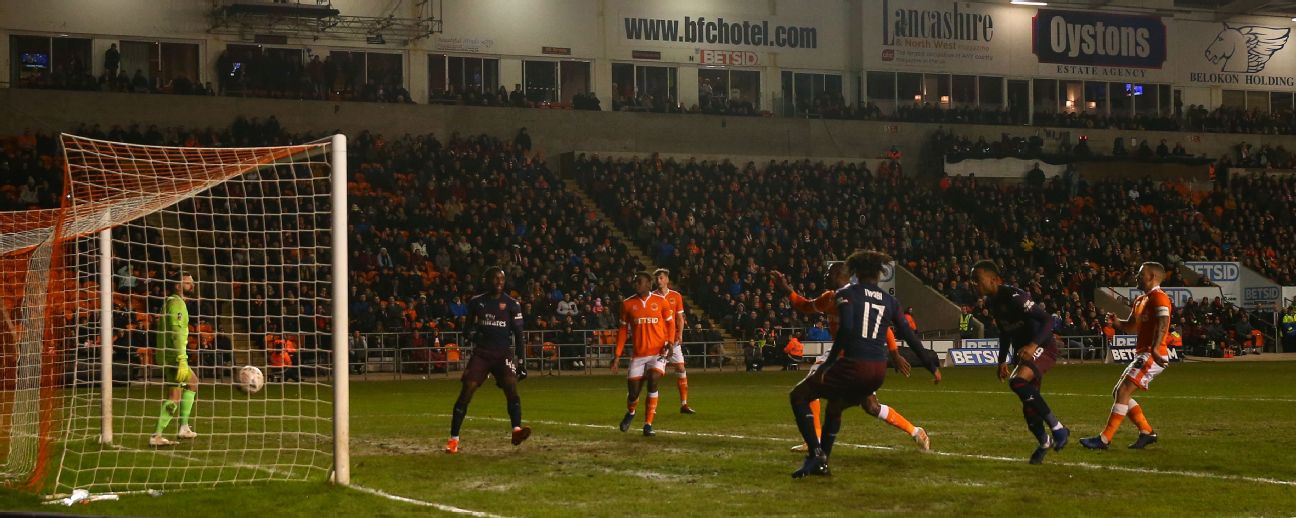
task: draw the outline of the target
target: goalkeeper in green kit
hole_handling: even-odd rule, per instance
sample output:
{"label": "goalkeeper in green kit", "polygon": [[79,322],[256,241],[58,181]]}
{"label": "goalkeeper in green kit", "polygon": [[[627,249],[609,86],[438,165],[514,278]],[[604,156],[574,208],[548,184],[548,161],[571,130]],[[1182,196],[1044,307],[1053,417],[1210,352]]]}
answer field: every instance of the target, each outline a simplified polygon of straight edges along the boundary
{"label": "goalkeeper in green kit", "polygon": [[172,441],[163,437],[163,433],[178,411],[179,417],[179,429],[176,437],[183,439],[194,439],[197,435],[189,426],[188,421],[194,405],[199,381],[197,375],[189,367],[187,357],[189,315],[184,296],[193,290],[194,284],[193,277],[181,271],[172,287],[171,293],[164,302],[157,344],[157,361],[163,368],[164,397],[155,431],[149,440],[149,445],[154,447],[172,445]]}

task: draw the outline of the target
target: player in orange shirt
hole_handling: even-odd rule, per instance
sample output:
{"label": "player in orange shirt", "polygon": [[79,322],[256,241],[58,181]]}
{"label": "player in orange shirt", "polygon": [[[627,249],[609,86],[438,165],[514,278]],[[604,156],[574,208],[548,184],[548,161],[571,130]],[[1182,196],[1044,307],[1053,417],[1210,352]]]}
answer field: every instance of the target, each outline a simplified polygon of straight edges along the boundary
{"label": "player in orange shirt", "polygon": [[[807,299],[794,291],[790,286],[784,274],[774,270],[773,274],[776,289],[789,293],[789,298],[794,308],[804,314],[825,314],[828,318],[829,332],[835,337],[839,325],[834,291],[828,288],[815,299]],[[881,404],[874,392],[861,405],[867,413],[909,434],[923,451],[930,450],[929,436],[922,427],[915,427],[897,411],[886,405]],[[843,286],[851,281],[843,262],[830,262],[826,275],[826,287]],[[893,331],[888,328],[886,337],[888,350],[897,371],[906,375],[911,367],[907,361],[899,354]],[[811,402],[810,407],[814,415],[815,435],[821,435],[820,402],[816,400]],[[805,451],[807,447],[804,443],[791,448],[795,451]],[[827,358],[822,355],[816,361],[815,366],[819,367]],[[818,369],[812,368],[810,376]]]}
{"label": "player in orange shirt", "polygon": [[682,345],[683,332],[686,327],[685,309],[682,295],[678,292],[670,289],[670,271],[660,267],[653,273],[657,283],[657,289],[653,292],[660,295],[670,303],[674,318],[674,330],[671,338],[672,342],[668,344],[667,361],[673,367],[677,377],[677,384],[681,400],[680,413],[685,414],[696,414],[688,405],[688,384]]}
{"label": "player in orange shirt", "polygon": [[1159,286],[1166,274],[1164,266],[1153,261],[1142,264],[1138,273],[1138,286],[1145,293],[1135,299],[1130,317],[1120,321],[1113,314],[1108,314],[1109,324],[1124,332],[1136,331],[1136,358],[1127,366],[1113,392],[1115,401],[1105,429],[1099,436],[1082,439],[1080,444],[1090,449],[1106,449],[1126,415],[1136,424],[1140,432],[1137,440],[1128,447],[1139,450],[1158,441],[1158,436],[1146,419],[1140,404],[1131,397],[1136,390],[1147,390],[1151,382],[1169,364],[1168,334],[1172,309],[1171,300]]}
{"label": "player in orange shirt", "polygon": [[669,302],[662,296],[652,292],[653,276],[647,272],[636,272],[634,280],[635,295],[624,300],[621,309],[621,324],[618,330],[617,343],[611,369],[613,374],[617,373],[619,360],[622,355],[628,334],[633,334],[633,354],[627,376],[627,412],[619,426],[622,432],[627,431],[634,418],[640,393],[646,383],[648,390],[648,401],[643,434],[650,437],[655,435],[652,425],[658,401],[657,381],[665,372],[667,345],[674,336],[674,314]]}

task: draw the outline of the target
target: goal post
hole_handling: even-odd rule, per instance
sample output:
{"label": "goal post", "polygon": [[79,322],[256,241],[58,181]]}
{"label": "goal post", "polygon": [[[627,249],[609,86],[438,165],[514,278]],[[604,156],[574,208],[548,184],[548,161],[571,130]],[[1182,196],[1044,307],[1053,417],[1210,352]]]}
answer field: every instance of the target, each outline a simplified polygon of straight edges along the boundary
{"label": "goal post", "polygon": [[[347,148],[345,135],[337,134],[332,137],[332,194],[333,198],[332,225],[334,235],[343,236],[342,245],[332,247],[332,261],[333,271],[342,273],[333,275],[333,293],[338,294],[332,298],[332,315],[348,315],[349,308],[346,296],[349,292],[349,280],[348,249],[346,245],[347,211],[349,204],[347,197]],[[334,318],[332,341],[334,373],[342,373],[334,378],[334,468],[333,481],[340,485],[350,485],[349,440],[349,353],[348,349],[349,323],[348,318]]]}
{"label": "goal post", "polygon": [[[207,487],[267,480],[328,480],[349,483],[348,425],[346,138],[342,134],[300,145],[248,148],[168,147],[111,142],[63,134],[65,190],[60,209],[0,214],[0,421],[0,484],[61,496],[78,489],[116,492]],[[192,278],[194,286],[184,297],[188,322],[187,363],[199,381],[197,391],[172,404],[165,403],[180,389],[164,384],[164,362],[173,366],[180,351],[162,347],[161,306],[178,283],[180,271]],[[267,386],[252,395],[236,390],[237,367],[258,366],[267,375]],[[158,447],[149,439],[159,429],[172,444]],[[177,437],[180,421],[197,433],[196,437]]]}

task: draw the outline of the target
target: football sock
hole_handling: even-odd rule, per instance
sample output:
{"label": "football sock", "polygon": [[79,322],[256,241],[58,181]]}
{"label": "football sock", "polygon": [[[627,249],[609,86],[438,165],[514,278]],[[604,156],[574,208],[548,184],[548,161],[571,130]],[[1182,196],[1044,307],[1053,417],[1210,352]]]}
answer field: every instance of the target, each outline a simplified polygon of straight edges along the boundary
{"label": "football sock", "polygon": [[167,400],[162,402],[159,418],[154,434],[161,435],[168,425],[174,416],[177,410],[177,403],[173,401]]}
{"label": "football sock", "polygon": [[637,409],[638,403],[638,398],[636,398],[627,400],[627,412],[630,414],[635,414]]}
{"label": "football sock", "polygon": [[1142,409],[1138,402],[1132,399],[1131,399],[1128,406],[1129,407],[1127,415],[1130,420],[1136,425],[1141,433],[1152,433],[1153,429],[1147,421]]}
{"label": "football sock", "polygon": [[1051,439],[1051,437],[1046,430],[1043,420],[1035,413],[1035,409],[1031,406],[1023,404],[1023,414],[1028,425],[1028,428],[1037,439],[1041,446],[1047,445]]}
{"label": "football sock", "polygon": [[820,448],[820,442],[816,430],[815,424],[817,421],[816,417],[810,409],[810,404],[793,401],[791,406],[799,430],[811,455],[815,450]]}
{"label": "football sock", "polygon": [[822,437],[821,413],[820,400],[817,399],[810,402],[809,407],[810,410],[813,415],[814,430],[816,437]]}
{"label": "football sock", "polygon": [[648,394],[647,413],[645,422],[650,426],[653,422],[657,408],[659,393],[657,392],[652,392]]}
{"label": "football sock", "polygon": [[1010,379],[1010,386],[1024,404],[1032,406],[1038,416],[1046,422],[1051,428],[1055,428],[1060,424],[1041,394],[1038,387],[1034,383],[1023,380],[1019,378]]}
{"label": "football sock", "polygon": [[1101,435],[1105,441],[1109,443],[1125,417],[1129,409],[1128,405],[1118,404],[1114,404],[1106,426]]}
{"label": "football sock", "polygon": [[457,401],[453,407],[452,418],[452,423],[450,433],[451,437],[459,437],[462,424],[467,412],[468,404],[469,403]]}
{"label": "football sock", "polygon": [[821,448],[825,455],[830,455],[834,443],[837,435],[840,430],[842,423],[842,418],[840,414],[834,415],[829,414],[823,425],[823,436]]}
{"label": "football sock", "polygon": [[195,403],[196,395],[196,391],[192,391],[186,388],[182,392],[182,396],[179,415],[179,422],[181,426],[187,426],[188,424],[189,417]]}
{"label": "football sock", "polygon": [[512,426],[515,428],[521,427],[522,417],[522,408],[520,399],[515,399],[517,400],[508,401],[507,406],[508,412]]}
{"label": "football sock", "polygon": [[915,431],[915,427],[905,418],[898,412],[886,405],[882,405],[877,418],[903,431],[912,436]]}
{"label": "football sock", "polygon": [[677,385],[680,395],[681,405],[687,405],[688,395],[688,388],[687,373],[678,373]]}

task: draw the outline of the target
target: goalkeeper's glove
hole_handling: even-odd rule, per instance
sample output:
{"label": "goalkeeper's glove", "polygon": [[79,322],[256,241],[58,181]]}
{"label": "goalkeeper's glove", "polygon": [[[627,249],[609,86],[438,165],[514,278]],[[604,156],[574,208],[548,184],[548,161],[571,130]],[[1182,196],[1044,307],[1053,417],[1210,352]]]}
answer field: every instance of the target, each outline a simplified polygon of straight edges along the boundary
{"label": "goalkeeper's glove", "polygon": [[176,377],[176,382],[180,384],[187,384],[192,377],[192,372],[186,361],[182,359],[178,363],[178,367]]}
{"label": "goalkeeper's glove", "polygon": [[525,363],[525,360],[522,360],[516,363],[516,377],[519,382],[525,380],[528,376],[528,374]]}

